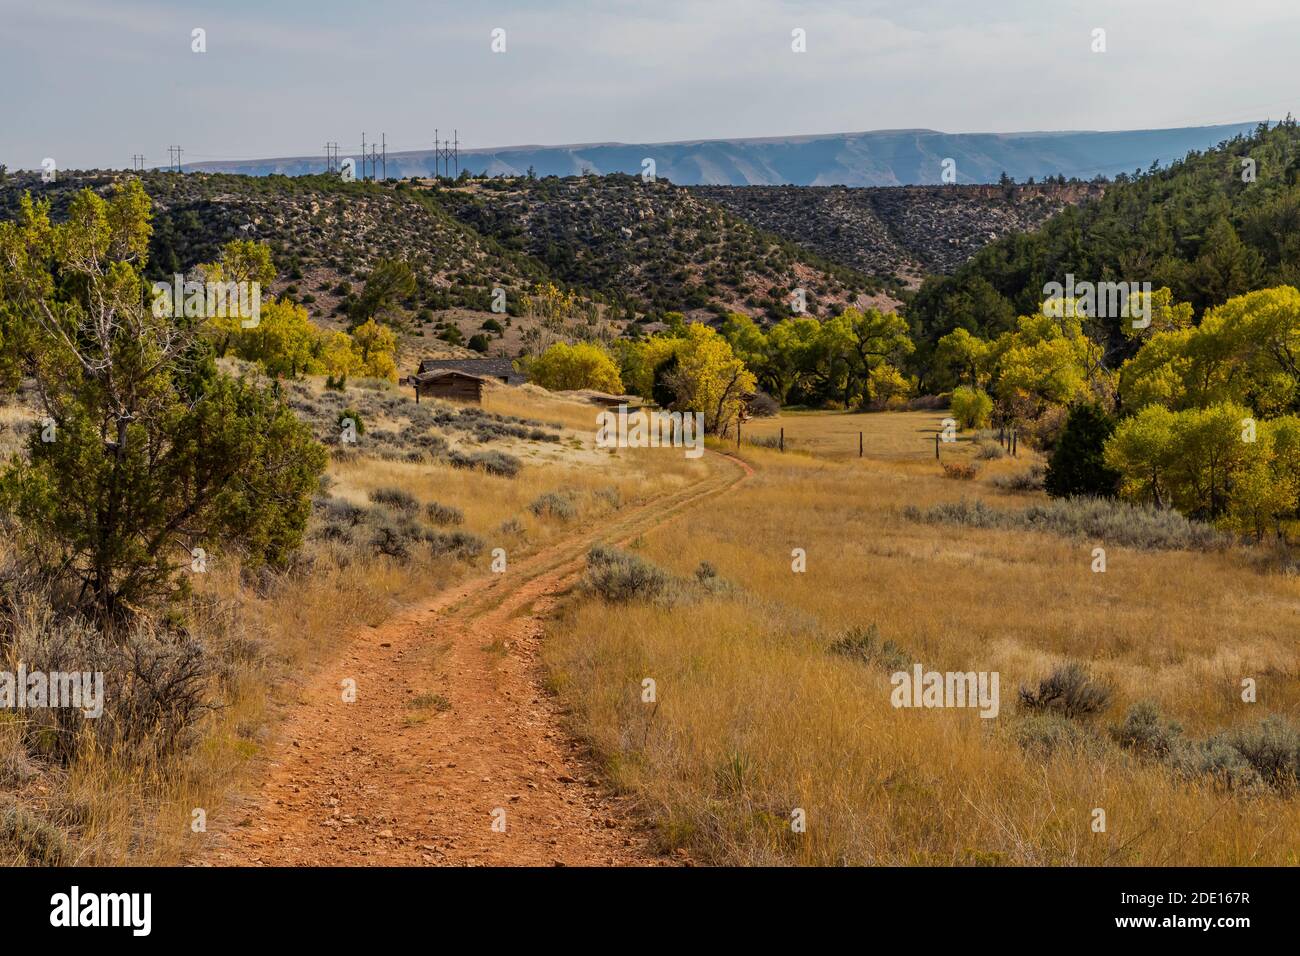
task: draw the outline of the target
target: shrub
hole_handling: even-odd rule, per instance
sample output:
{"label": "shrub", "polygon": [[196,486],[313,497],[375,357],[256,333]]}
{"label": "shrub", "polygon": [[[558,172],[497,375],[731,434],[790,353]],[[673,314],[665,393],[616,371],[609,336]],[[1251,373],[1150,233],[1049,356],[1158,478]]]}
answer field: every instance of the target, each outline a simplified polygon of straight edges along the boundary
{"label": "shrub", "polygon": [[1032,713],[1013,724],[1012,734],[1017,743],[1024,749],[1041,757],[1050,757],[1059,751],[1097,753],[1102,749],[1102,741],[1086,726],[1057,713]]}
{"label": "shrub", "polygon": [[74,854],[64,833],[55,826],[40,818],[21,804],[6,798],[0,809],[0,845],[11,849],[4,854],[7,859],[16,853],[19,859],[32,864],[44,866],[58,866],[74,862]]}
{"label": "shrub", "polygon": [[483,540],[477,536],[464,531],[444,532],[437,531],[429,534],[428,539],[432,553],[436,556],[452,555],[462,560],[471,560],[481,554],[485,547]]}
{"label": "shrub", "polygon": [[345,408],[338,413],[336,417],[335,422],[337,429],[341,430],[344,426],[345,421],[350,420],[353,424],[355,431],[358,436],[365,434],[365,425],[359,412],[352,408]]}
{"label": "shrub", "polygon": [[592,498],[598,502],[604,503],[612,510],[618,510],[622,505],[622,499],[621,494],[618,488],[614,486],[603,488],[592,491]]}
{"label": "shrub", "polygon": [[1300,777],[1300,729],[1281,715],[1270,715],[1256,725],[1234,729],[1226,735],[1226,742],[1236,749],[1265,783],[1274,788],[1286,792],[1294,790]]}
{"label": "shrub", "polygon": [[961,430],[987,427],[993,408],[993,402],[990,396],[983,391],[965,386],[960,386],[953,391],[951,399],[951,412]]}
{"label": "shrub", "polygon": [[881,641],[877,625],[873,623],[865,628],[855,626],[833,641],[827,648],[830,653],[848,658],[860,663],[877,665],[892,673],[908,669],[913,663],[912,656],[891,640]]}
{"label": "shrub", "polygon": [[411,552],[411,546],[426,539],[427,532],[408,515],[394,513],[382,508],[375,508],[369,515],[369,523],[372,528],[370,546],[376,553],[403,560],[409,559]]}
{"label": "shrub", "polygon": [[1165,759],[1171,754],[1178,743],[1182,730],[1181,726],[1175,722],[1163,720],[1156,702],[1147,700],[1139,702],[1131,707],[1121,724],[1111,728],[1111,736],[1123,747],[1156,759]]}
{"label": "shrub", "polygon": [[448,457],[449,462],[455,467],[471,469],[479,468],[492,475],[514,478],[523,465],[516,457],[499,451],[489,451],[477,452],[467,455],[457,450],[453,450]]}
{"label": "shrub", "polygon": [[1264,784],[1259,775],[1241,753],[1220,735],[1202,741],[1186,742],[1174,749],[1171,755],[1171,764],[1176,772],[1188,777],[1201,776],[1210,776],[1231,790],[1245,792],[1258,792],[1264,790]]}
{"label": "shrub", "polygon": [[588,588],[610,603],[626,603],[634,600],[659,601],[667,599],[673,590],[674,580],[670,574],[636,555],[611,547],[596,545],[589,551],[585,581]]}
{"label": "shrub", "polygon": [[1022,707],[1030,711],[1050,711],[1071,719],[1090,717],[1105,710],[1109,703],[1112,691],[1109,686],[1091,678],[1085,668],[1077,662],[1069,662],[1056,668],[1033,689],[1022,685],[1019,691],[1019,700]]}
{"label": "shrub", "polygon": [[1016,492],[1030,492],[1042,490],[1045,471],[1043,466],[1034,463],[1027,471],[992,476],[991,484],[999,489]]}
{"label": "shrub", "polygon": [[464,519],[463,512],[459,508],[430,501],[425,507],[425,513],[428,520],[435,524],[442,525],[458,525],[463,523]]}
{"label": "shrub", "polygon": [[772,417],[778,414],[780,410],[780,404],[775,398],[761,390],[757,390],[747,402],[748,415],[755,418]]}
{"label": "shrub", "polygon": [[529,506],[529,510],[537,517],[543,517],[547,516],[566,521],[576,517],[577,511],[572,494],[568,492],[547,492],[535,499]]}
{"label": "shrub", "polygon": [[950,479],[967,481],[975,479],[979,472],[978,466],[970,463],[943,461],[941,465],[945,477]]}
{"label": "shrub", "polygon": [[1114,430],[1114,422],[1104,410],[1095,404],[1080,404],[1071,408],[1067,421],[1049,461],[1043,485],[1049,495],[1056,498],[1077,496],[1110,498],[1116,495],[1121,474],[1105,464],[1104,447]]}
{"label": "shrub", "polygon": [[413,495],[402,489],[390,486],[375,489],[369,492],[369,499],[374,503],[385,506],[404,514],[416,514],[419,510],[419,504]]}
{"label": "shrub", "polygon": [[996,460],[1005,457],[1005,452],[1001,445],[995,442],[986,440],[978,440],[976,456],[977,460]]}
{"label": "shrub", "polygon": [[0,643],[12,658],[25,662],[29,670],[103,673],[102,715],[90,721],[76,708],[29,709],[24,716],[24,733],[43,753],[67,762],[84,742],[84,734],[92,734],[96,747],[105,752],[121,752],[146,765],[186,750],[196,742],[199,719],[211,709],[206,696],[214,670],[201,643],[189,634],[166,631],[143,616],[110,633],[96,629],[87,619],[55,612],[54,605],[67,603],[38,583],[20,578],[7,585],[23,587],[18,594],[5,593],[5,610],[0,630]]}
{"label": "shrub", "polygon": [[1209,525],[1189,520],[1176,512],[1111,500],[1078,498],[1056,500],[1019,510],[994,509],[978,499],[944,503],[925,510],[907,505],[901,512],[909,520],[993,529],[1039,531],[1072,537],[1106,540],[1117,545],[1150,550],[1211,550],[1225,547],[1229,539]]}

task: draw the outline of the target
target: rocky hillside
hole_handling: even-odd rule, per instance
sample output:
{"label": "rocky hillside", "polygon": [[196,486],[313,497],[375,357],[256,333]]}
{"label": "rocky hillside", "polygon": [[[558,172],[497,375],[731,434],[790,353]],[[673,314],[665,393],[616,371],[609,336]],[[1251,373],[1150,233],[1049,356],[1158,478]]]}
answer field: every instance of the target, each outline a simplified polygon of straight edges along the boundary
{"label": "rocky hillside", "polygon": [[722,309],[772,315],[787,314],[790,290],[803,288],[812,315],[881,293],[883,285],[854,268],[814,254],[772,231],[765,231],[685,188],[621,174],[602,177],[497,178],[431,187],[438,202],[463,223],[508,249],[540,262],[558,281],[599,292],[627,314]]}
{"label": "rocky hillside", "polygon": [[[705,318],[737,309],[768,320],[788,314],[791,290],[804,289],[809,313],[823,316],[850,303],[895,302],[882,292],[886,285],[770,234],[682,188],[627,176],[473,180],[457,182],[404,181],[345,183],[330,175],[250,177],[226,174],[148,172],[142,178],[155,210],[149,273],[156,280],[216,258],[222,245],[235,237],[269,242],[281,278],[271,291],[303,303],[315,321],[326,326],[344,325],[346,304],[363,290],[367,275],[380,259],[404,259],[414,271],[418,288],[400,303],[411,318],[406,331],[411,352],[457,354],[454,346],[486,331],[490,354],[517,355],[540,320],[529,313],[524,297],[540,283],[553,283],[576,294],[575,321],[584,322],[584,335],[618,336],[632,320],[652,328],[670,310]],[[13,215],[23,192],[50,199],[55,219],[62,217],[74,192],[88,186],[105,194],[126,172],[61,172],[56,183],[44,183],[34,174],[9,175],[0,184],[0,218]],[[507,315],[490,311],[495,288],[506,290]]]}
{"label": "rocky hillside", "polygon": [[1032,230],[1065,207],[1103,195],[1104,186],[1089,184],[1017,186],[923,186],[882,188],[814,187],[689,187],[692,194],[723,206],[758,227],[782,235],[830,259],[872,275],[895,276],[914,284],[923,274],[952,272],[988,243],[1012,232]]}

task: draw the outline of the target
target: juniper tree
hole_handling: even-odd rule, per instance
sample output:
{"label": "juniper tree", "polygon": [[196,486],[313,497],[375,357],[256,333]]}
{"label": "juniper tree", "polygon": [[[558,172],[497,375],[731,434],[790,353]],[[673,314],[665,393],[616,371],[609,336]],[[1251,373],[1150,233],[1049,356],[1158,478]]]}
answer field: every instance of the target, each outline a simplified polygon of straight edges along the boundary
{"label": "juniper tree", "polygon": [[15,221],[0,223],[0,370],[10,387],[22,376],[33,379],[41,411],[23,454],[15,456],[0,475],[0,503],[15,520],[23,555],[41,568],[78,585],[78,604],[105,623],[184,589],[194,550],[239,552],[247,565],[283,564],[299,543],[325,456],[308,431],[263,385],[218,371],[197,319],[155,312],[145,276],[152,202],[134,179],[103,198],[87,188],[72,199],[66,223],[51,224],[48,203],[23,198]]}

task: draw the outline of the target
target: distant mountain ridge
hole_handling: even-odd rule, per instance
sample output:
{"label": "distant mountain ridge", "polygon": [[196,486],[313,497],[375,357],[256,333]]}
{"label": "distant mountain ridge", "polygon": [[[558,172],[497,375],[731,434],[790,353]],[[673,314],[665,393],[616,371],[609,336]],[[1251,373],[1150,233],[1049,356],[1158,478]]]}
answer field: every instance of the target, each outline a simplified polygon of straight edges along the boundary
{"label": "distant mountain ridge", "polygon": [[[475,174],[525,175],[531,167],[537,176],[620,173],[642,174],[644,160],[653,159],[655,175],[681,185],[734,185],[885,186],[941,184],[945,159],[953,160],[958,184],[996,183],[1003,172],[1020,182],[1054,176],[1084,180],[1147,168],[1155,161],[1164,166],[1194,150],[1203,150],[1254,128],[1254,123],[1153,130],[992,133],[947,133],[924,129],[894,130],[764,138],[703,140],[642,144],[604,143],[548,146],[531,145],[460,151],[461,168]],[[322,155],[187,164],[186,169],[262,176],[271,174],[300,175],[324,170]],[[387,161],[389,178],[426,177],[434,173],[433,150],[390,152]]]}

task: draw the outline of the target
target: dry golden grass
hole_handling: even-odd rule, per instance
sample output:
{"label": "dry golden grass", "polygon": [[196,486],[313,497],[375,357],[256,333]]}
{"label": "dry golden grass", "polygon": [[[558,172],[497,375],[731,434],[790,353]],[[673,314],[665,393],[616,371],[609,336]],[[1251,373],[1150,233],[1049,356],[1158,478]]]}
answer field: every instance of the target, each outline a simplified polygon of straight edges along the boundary
{"label": "dry golden grass", "polygon": [[[445,465],[353,456],[330,463],[331,494],[367,506],[372,489],[396,486],[425,503],[433,501],[462,509],[465,522],[457,528],[480,536],[486,549],[473,563],[423,556],[404,562],[314,539],[309,525],[305,572],[279,576],[260,592],[242,580],[238,567],[215,559],[200,583],[196,611],[203,619],[199,628],[212,654],[223,663],[223,677],[214,689],[215,710],[205,719],[199,746],[162,766],[142,767],[133,754],[108,754],[86,748],[68,768],[27,765],[15,728],[0,720],[0,798],[10,795],[27,819],[60,844],[60,863],[162,865],[184,862],[201,846],[205,836],[192,828],[194,809],[203,808],[211,825],[236,809],[232,799],[252,774],[284,708],[293,704],[304,681],[360,627],[377,625],[402,609],[466,577],[487,572],[492,548],[503,546],[514,560],[612,512],[611,488],[628,507],[645,495],[681,487],[694,478],[699,464],[645,450],[611,452],[594,449],[594,407],[552,399],[531,389],[492,390],[488,411],[574,425],[558,444],[506,440],[481,446],[507,450],[525,462],[513,480]],[[578,512],[570,522],[534,516],[527,506],[542,493],[570,492]],[[0,863],[37,862],[26,840],[18,850],[6,838],[0,820]],[[0,407],[9,435],[32,415],[28,409]],[[393,427],[397,418],[377,417],[366,427]],[[471,452],[477,443],[452,436]]]}
{"label": "dry golden grass", "polygon": [[[1180,778],[1107,742],[1107,731],[1136,700],[1152,697],[1194,737],[1300,708],[1295,632],[1300,580],[1256,571],[1239,553],[1140,552],[1108,546],[1108,572],[1091,572],[1093,541],[912,523],[899,511],[975,495],[1000,508],[1015,504],[988,484],[989,474],[1027,468],[1028,459],[985,462],[979,480],[945,480],[933,458],[934,413],[787,416],[787,435],[842,461],[745,448],[758,473],[729,496],[648,536],[641,555],[683,576],[705,559],[739,590],[674,608],[575,600],[552,628],[546,651],[554,682],[616,782],[640,795],[669,843],[687,845],[707,860],[738,863],[1218,865],[1300,863],[1300,797],[1233,795],[1200,779]],[[828,643],[850,626],[873,624],[931,671],[999,671],[1002,714],[987,721],[971,710],[894,709],[887,671],[826,653]],[[1067,659],[1085,662],[1116,689],[1108,712],[1083,727],[1091,746],[1039,756],[1017,744],[1016,690]],[[1239,698],[1242,677],[1257,679],[1260,702],[1246,705]],[[658,706],[641,703],[642,680],[656,680]],[[807,811],[807,833],[791,832],[792,809]],[[807,550],[807,572],[791,572],[793,548]],[[865,430],[869,458],[856,460],[857,429]],[[1106,833],[1091,830],[1095,807],[1106,811]],[[851,433],[852,456],[837,452]],[[952,454],[970,456],[965,441]]]}

